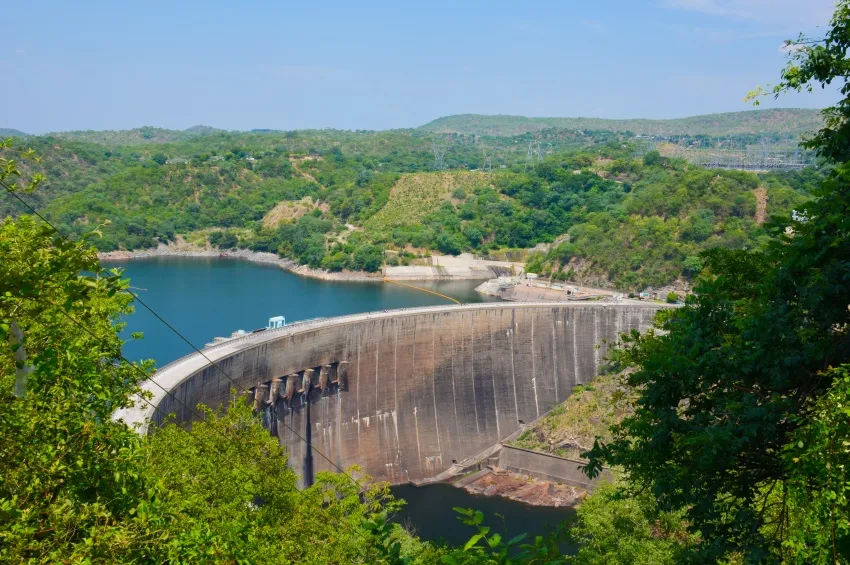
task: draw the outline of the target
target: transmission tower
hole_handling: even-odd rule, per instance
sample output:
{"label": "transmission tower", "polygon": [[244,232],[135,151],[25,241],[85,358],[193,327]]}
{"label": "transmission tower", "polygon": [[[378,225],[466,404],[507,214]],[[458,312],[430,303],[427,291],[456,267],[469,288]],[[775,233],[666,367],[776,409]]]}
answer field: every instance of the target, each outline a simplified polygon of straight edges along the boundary
{"label": "transmission tower", "polygon": [[544,152],[541,148],[539,141],[533,141],[528,143],[528,148],[526,156],[525,168],[526,172],[530,168],[535,168],[543,159]]}
{"label": "transmission tower", "polygon": [[485,144],[483,147],[483,164],[482,169],[486,172],[492,172],[492,155],[488,153],[488,150]]}
{"label": "transmission tower", "polygon": [[432,143],[435,160],[435,170],[443,170],[445,167],[444,157],[447,149],[448,148],[448,144],[446,140],[435,139]]}

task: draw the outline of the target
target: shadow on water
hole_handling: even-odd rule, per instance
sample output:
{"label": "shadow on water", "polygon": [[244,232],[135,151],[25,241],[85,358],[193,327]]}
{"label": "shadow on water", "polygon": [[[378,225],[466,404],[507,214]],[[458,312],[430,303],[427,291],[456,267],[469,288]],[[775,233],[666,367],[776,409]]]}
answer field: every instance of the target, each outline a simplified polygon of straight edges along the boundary
{"label": "shadow on water", "polygon": [[[528,534],[526,540],[531,541],[538,535],[544,536],[556,530],[559,525],[575,516],[575,509],[568,507],[533,506],[501,497],[493,497],[474,494],[447,484],[435,484],[419,487],[400,485],[392,487],[393,494],[398,498],[403,498],[408,503],[393,519],[426,540],[436,542],[443,541],[454,546],[463,546],[475,532],[473,528],[464,524],[457,519],[458,514],[453,511],[453,507],[472,508],[484,512],[485,524],[491,527],[493,532],[501,534],[504,540],[524,532]],[[568,555],[574,552],[570,544],[562,544],[561,551]],[[501,514],[505,519],[500,519],[496,514]]]}

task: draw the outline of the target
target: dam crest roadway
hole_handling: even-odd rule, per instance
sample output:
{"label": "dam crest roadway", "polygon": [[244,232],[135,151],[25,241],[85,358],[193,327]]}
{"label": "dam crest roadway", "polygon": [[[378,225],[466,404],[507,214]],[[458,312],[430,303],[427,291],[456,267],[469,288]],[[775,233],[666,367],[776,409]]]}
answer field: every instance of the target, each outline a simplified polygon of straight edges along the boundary
{"label": "dam crest roadway", "polygon": [[412,308],[311,320],[236,338],[182,358],[159,369],[141,388],[151,393],[151,405],[143,404],[118,412],[116,417],[146,433],[149,422],[157,426],[172,412],[178,423],[190,423],[195,415],[188,408],[201,403],[215,409],[230,402],[232,388],[250,390],[255,411],[261,415],[265,427],[287,448],[290,466],[309,482],[315,471],[335,469],[325,459],[312,457],[303,437],[341,469],[358,463],[372,477],[395,484],[431,479],[456,463],[480,453],[564,401],[575,386],[589,382],[599,371],[610,343],[615,343],[622,332],[648,329],[661,305],[641,303],[524,303],[508,302]]}

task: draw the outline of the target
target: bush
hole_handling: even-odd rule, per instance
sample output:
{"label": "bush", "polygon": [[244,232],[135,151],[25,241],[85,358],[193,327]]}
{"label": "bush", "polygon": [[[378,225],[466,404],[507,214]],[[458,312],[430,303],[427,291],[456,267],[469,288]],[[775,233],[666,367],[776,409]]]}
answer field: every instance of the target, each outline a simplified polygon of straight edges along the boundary
{"label": "bush", "polygon": [[375,272],[379,270],[383,262],[383,252],[379,247],[369,244],[364,244],[356,249],[351,260],[350,265],[353,270],[360,270],[370,272]]}
{"label": "bush", "polygon": [[669,292],[666,297],[666,302],[669,303],[673,304],[678,303],[679,299],[679,297],[677,293],[673,292]]}

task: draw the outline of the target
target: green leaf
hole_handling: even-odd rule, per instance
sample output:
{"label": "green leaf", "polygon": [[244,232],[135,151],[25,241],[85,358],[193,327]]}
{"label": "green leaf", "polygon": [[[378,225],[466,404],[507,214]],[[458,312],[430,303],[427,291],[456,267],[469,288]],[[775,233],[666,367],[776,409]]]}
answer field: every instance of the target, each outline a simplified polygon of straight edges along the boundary
{"label": "green leaf", "polygon": [[468,551],[475,546],[482,537],[485,537],[481,534],[475,534],[470,538],[464,546],[463,550],[464,552]]}

